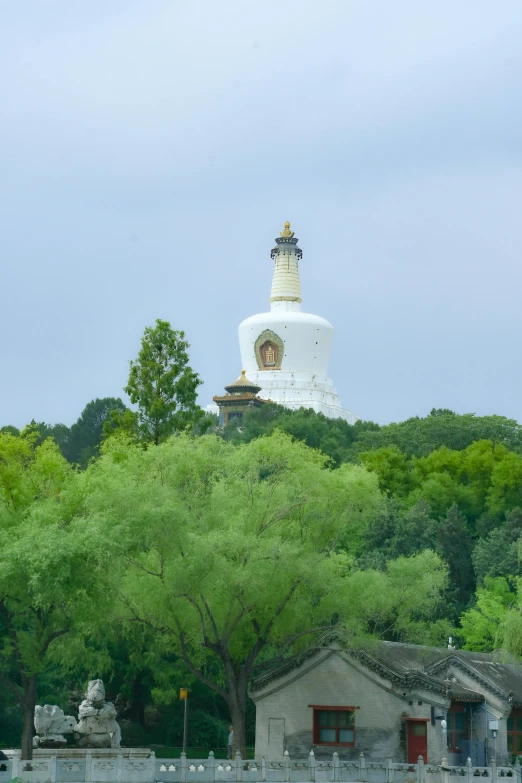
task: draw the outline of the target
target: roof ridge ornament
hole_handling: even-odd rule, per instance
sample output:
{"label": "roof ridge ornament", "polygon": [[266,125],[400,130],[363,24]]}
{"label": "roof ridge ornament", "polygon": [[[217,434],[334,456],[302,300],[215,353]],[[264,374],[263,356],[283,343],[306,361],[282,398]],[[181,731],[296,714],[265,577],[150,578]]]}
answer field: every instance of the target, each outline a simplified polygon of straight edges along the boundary
{"label": "roof ridge ornament", "polygon": [[295,232],[292,232],[290,229],[291,225],[289,221],[286,221],[284,225],[284,229],[281,233],[280,231],[280,236],[284,238],[290,238],[294,237]]}

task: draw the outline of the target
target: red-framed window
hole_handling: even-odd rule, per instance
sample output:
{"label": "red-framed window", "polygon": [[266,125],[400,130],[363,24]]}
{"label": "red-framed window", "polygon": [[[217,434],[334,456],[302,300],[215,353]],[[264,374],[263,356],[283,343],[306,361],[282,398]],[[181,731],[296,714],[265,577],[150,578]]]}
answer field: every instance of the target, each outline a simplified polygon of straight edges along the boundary
{"label": "red-framed window", "polygon": [[507,719],[507,746],[508,752],[522,755],[522,710],[518,709],[513,709],[510,715]]}
{"label": "red-framed window", "polygon": [[309,705],[313,710],[313,740],[315,745],[332,745],[355,746],[355,711],[359,708],[351,706],[347,707],[314,705]]}
{"label": "red-framed window", "polygon": [[448,750],[455,752],[461,751],[462,740],[469,740],[469,713],[466,704],[459,702],[452,702],[447,717],[447,744]]}

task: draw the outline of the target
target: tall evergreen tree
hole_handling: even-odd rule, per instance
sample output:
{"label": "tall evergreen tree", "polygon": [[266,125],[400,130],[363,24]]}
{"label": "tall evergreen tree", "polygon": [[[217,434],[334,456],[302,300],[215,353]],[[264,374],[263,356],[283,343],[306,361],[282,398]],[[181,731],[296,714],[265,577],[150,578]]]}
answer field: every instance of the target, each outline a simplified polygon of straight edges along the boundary
{"label": "tall evergreen tree", "polygon": [[447,563],[449,568],[450,586],[448,593],[448,614],[451,619],[457,619],[461,612],[465,609],[470,596],[474,592],[475,582],[471,556],[472,550],[472,541],[464,515],[454,503],[448,510],[446,516],[440,520],[437,526],[437,547],[440,554]]}
{"label": "tall evergreen tree", "polygon": [[189,357],[187,351],[190,346],[183,331],[173,330],[168,322],[157,319],[155,327],[147,327],[142,338],[142,346],[136,361],[131,361],[129,379],[125,390],[132,402],[138,406],[138,425],[143,438],[157,445],[173,433],[181,431],[196,424],[205,414],[197,404],[197,388],[202,382],[189,365]]}

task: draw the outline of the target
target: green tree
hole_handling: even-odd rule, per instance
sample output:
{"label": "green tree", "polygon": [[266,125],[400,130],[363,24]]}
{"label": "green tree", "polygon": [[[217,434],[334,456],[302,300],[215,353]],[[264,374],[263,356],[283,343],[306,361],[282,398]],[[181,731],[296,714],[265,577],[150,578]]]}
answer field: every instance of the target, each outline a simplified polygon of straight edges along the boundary
{"label": "green tree", "polygon": [[66,456],[69,444],[70,430],[66,425],[59,423],[52,425],[50,425],[44,422],[36,422],[32,420],[28,427],[38,433],[38,435],[35,441],[35,445],[39,445],[49,438],[52,438],[59,447],[62,454]]}
{"label": "green tree", "polygon": [[433,518],[429,504],[422,499],[411,507],[390,497],[378,512],[370,521],[366,535],[366,551],[363,557],[365,562],[372,562],[371,557],[377,551],[381,554],[381,563],[402,556],[408,556],[416,554],[429,549],[436,550],[436,522]]}
{"label": "green tree", "polygon": [[123,435],[130,440],[136,442],[139,440],[138,419],[137,413],[129,409],[123,410],[115,409],[110,412],[109,418],[104,423],[102,437],[105,440],[112,435],[119,434]]}
{"label": "green tree", "polygon": [[398,498],[406,496],[412,488],[412,461],[396,446],[386,446],[369,452],[365,452],[360,455],[360,462],[368,469],[377,473],[381,490],[394,497]]}
{"label": "green tree", "polygon": [[127,409],[120,398],[107,397],[93,400],[87,404],[76,422],[72,425],[66,449],[64,451],[65,456],[72,462],[78,464],[84,469],[91,458],[98,455],[100,445],[102,441],[105,423],[109,420],[113,411],[117,411],[124,415]]}
{"label": "green tree", "polygon": [[475,534],[480,520],[479,528],[487,524],[498,526],[504,513],[517,505],[522,499],[520,488],[520,478],[522,474],[522,456],[507,449],[505,445],[486,440],[478,440],[462,450],[449,449],[444,445],[424,457],[407,457],[397,446],[387,446],[360,454],[360,461],[378,475],[381,488],[394,498],[404,498],[405,504],[412,505],[421,500],[428,502],[435,517],[443,516],[451,505],[457,504],[468,520],[471,534]]}
{"label": "green tree", "polygon": [[190,346],[186,340],[184,332],[173,330],[168,322],[157,319],[155,327],[146,327],[137,360],[130,362],[130,374],[125,390],[132,402],[138,406],[138,425],[143,438],[157,445],[172,434],[194,426],[205,414],[197,404],[197,388],[202,382],[199,377],[188,364],[189,358],[187,351]]}
{"label": "green tree", "polygon": [[20,434],[20,430],[17,428],[11,425],[7,425],[0,428],[0,434],[10,434],[14,436],[18,436]]}
{"label": "green tree", "polygon": [[106,575],[108,571],[102,532],[96,533],[95,524],[87,531],[80,514],[83,496],[81,478],[64,459],[55,443],[49,439],[35,449],[36,433],[30,430],[18,437],[7,434],[0,435],[0,600],[0,679],[23,711],[22,758],[31,759],[34,710],[37,694],[38,676],[51,666],[64,638],[75,633],[88,634],[90,628],[106,610],[104,603],[108,595]]}
{"label": "green tree", "polygon": [[510,449],[522,453],[522,426],[515,421],[496,415],[479,417],[472,414],[460,415],[447,410],[433,409],[428,417],[414,417],[400,423],[394,423],[375,429],[363,429],[356,440],[359,451],[395,445],[409,456],[426,456],[433,451],[443,446],[453,450],[463,450],[478,440],[489,440],[506,446]]}
{"label": "green tree", "polygon": [[[472,546],[472,540],[467,525],[465,516],[461,512],[455,503],[449,508],[445,517],[440,520],[436,530],[438,550],[449,567],[450,580],[451,588],[448,595],[448,608],[452,617],[456,620],[466,605],[474,590],[475,584],[474,575],[471,558]],[[449,609],[452,604],[453,610]]]}
{"label": "green tree", "polygon": [[18,746],[22,732],[23,722],[18,702],[8,688],[2,687],[0,690],[0,747],[5,748],[13,748]]}
{"label": "green tree", "polygon": [[486,577],[493,577],[509,575],[520,575],[521,567],[519,552],[519,541],[522,536],[522,510],[518,507],[506,513],[506,521],[501,527],[493,529],[487,536],[479,539],[472,553],[473,565],[478,585],[482,586]]}
{"label": "green tree", "polygon": [[284,431],[296,439],[302,441],[312,448],[318,449],[328,456],[336,467],[345,462],[355,462],[357,458],[356,442],[359,434],[364,431],[378,429],[378,424],[358,421],[352,426],[342,419],[330,419],[311,409],[290,410],[278,405],[271,403],[246,412],[239,429],[233,422],[219,432],[227,440],[236,443],[247,443],[257,437],[270,435],[277,429]]}
{"label": "green tree", "polygon": [[470,486],[462,483],[446,471],[432,473],[427,476],[412,490],[407,499],[411,505],[423,500],[428,503],[434,517],[443,517],[449,507],[456,505],[466,514],[466,519],[472,522],[480,510],[474,509],[472,490]]}
{"label": "green tree", "polygon": [[225,699],[232,719],[236,747],[244,754],[247,684],[254,669],[306,646],[317,632],[337,626],[350,641],[393,628],[404,634],[413,632],[438,602],[447,573],[440,559],[432,552],[421,561],[407,559],[383,572],[354,573],[354,559],[348,547],[358,546],[368,518],[382,502],[375,477],[359,466],[345,465],[336,471],[328,468],[324,456],[280,432],[235,448],[213,436],[192,439],[185,435],[168,440],[155,449],[143,450],[109,437],[103,458],[89,468],[93,490],[86,513],[127,542],[128,568],[122,585],[123,599],[130,620],[142,621],[155,631],[158,645],[180,656],[191,673]]}
{"label": "green tree", "polygon": [[516,584],[512,578],[506,577],[500,577],[494,578],[486,577],[484,585],[476,590],[476,605],[461,615],[459,635],[464,641],[464,649],[486,652],[491,652],[502,647],[505,642],[504,636],[506,620],[510,609],[516,605]]}
{"label": "green tree", "polygon": [[442,604],[448,576],[447,566],[437,554],[429,549],[409,557],[402,556],[387,562],[385,568],[378,571],[368,570],[353,570],[346,579],[346,587],[356,615],[347,622],[352,644],[371,643],[379,638],[425,644],[440,645],[453,630],[453,625],[445,619],[435,619]]}
{"label": "green tree", "polygon": [[507,452],[504,456],[504,458],[495,465],[491,475],[491,485],[488,494],[488,511],[499,519],[506,510],[522,506],[522,458],[519,454]]}

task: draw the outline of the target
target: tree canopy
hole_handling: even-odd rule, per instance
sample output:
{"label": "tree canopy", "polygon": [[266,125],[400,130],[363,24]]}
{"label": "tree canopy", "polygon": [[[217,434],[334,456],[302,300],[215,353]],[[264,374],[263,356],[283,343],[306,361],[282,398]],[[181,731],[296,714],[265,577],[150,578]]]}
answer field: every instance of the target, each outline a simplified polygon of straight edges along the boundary
{"label": "tree canopy", "polygon": [[427,633],[426,620],[439,600],[446,581],[446,568],[435,553],[426,553],[418,559],[400,558],[381,572],[356,570],[355,557],[362,547],[369,520],[382,502],[376,478],[359,466],[347,465],[332,471],[323,455],[279,432],[236,448],[213,436],[193,439],[182,435],[148,451],[109,438],[102,459],[90,468],[88,515],[100,520],[124,542],[126,567],[121,597],[130,620],[139,621],[153,628],[167,651],[175,649],[191,673],[223,697],[230,709],[237,746],[245,751],[245,719],[248,680],[255,668],[308,644],[319,631],[337,626],[350,643],[394,629],[399,634]]}
{"label": "tree canopy", "polygon": [[[221,428],[197,406],[198,375],[189,367],[188,342],[162,320],[144,333],[140,355],[132,363],[127,390],[138,410],[129,410],[118,397],[92,400],[72,426],[32,421],[22,432],[9,424],[0,429],[0,609],[1,710],[10,715],[20,708],[24,716],[24,754],[29,752],[33,700],[55,692],[64,707],[78,696],[78,683],[91,676],[103,676],[125,719],[125,742],[168,741],[182,731],[183,718],[174,694],[180,682],[194,688],[193,730],[199,736],[221,737],[232,716],[241,751],[254,714],[245,693],[249,676],[309,644],[320,630],[333,629],[343,644],[371,644],[376,638],[438,644],[449,634],[467,648],[522,656],[522,456],[520,424],[504,417],[461,415],[443,409],[386,426],[361,421],[352,426],[305,409],[291,411],[271,403],[246,413],[241,423]],[[0,716],[0,738],[12,737],[13,719],[7,726]]]}

